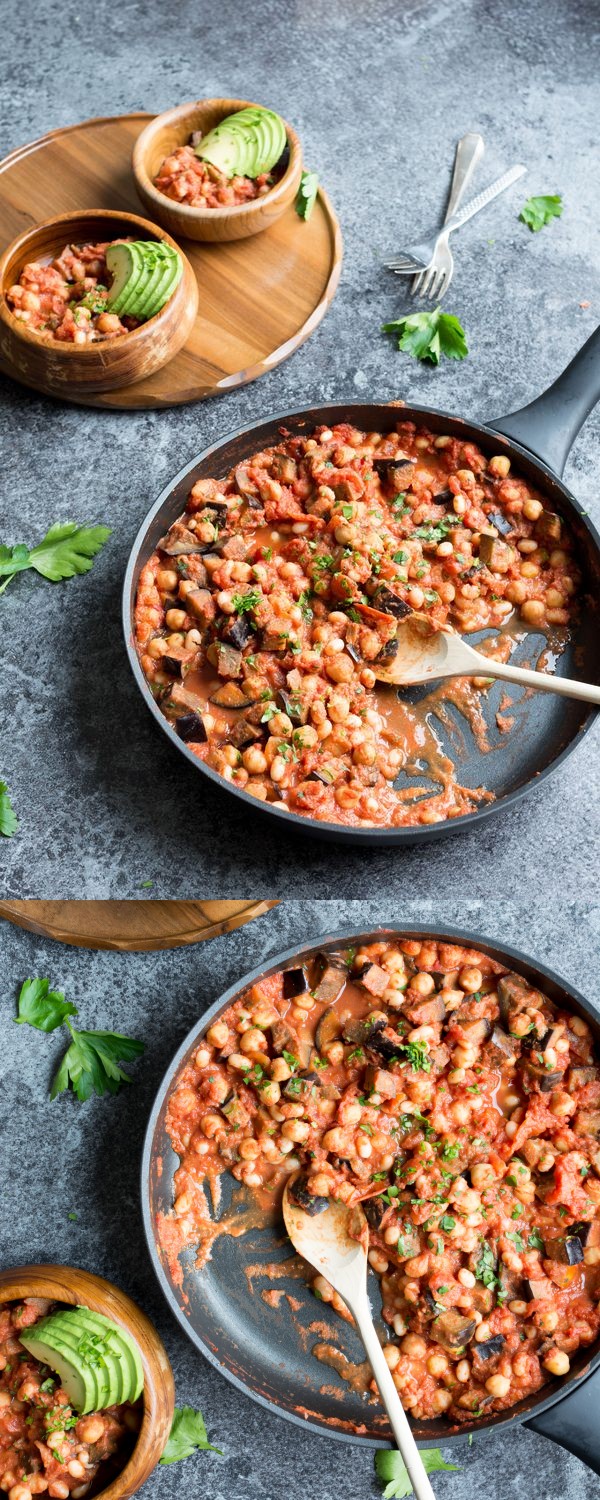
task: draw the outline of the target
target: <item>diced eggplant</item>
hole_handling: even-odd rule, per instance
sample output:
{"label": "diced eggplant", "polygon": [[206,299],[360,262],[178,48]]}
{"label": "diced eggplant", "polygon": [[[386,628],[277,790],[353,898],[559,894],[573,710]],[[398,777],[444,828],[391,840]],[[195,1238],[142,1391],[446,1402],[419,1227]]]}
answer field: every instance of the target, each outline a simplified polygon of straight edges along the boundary
{"label": "diced eggplant", "polygon": [[281,1055],[284,1051],[288,1051],[297,1055],[295,1051],[297,1043],[296,1035],[283,1019],[279,1018],[272,1022],[269,1028],[271,1035],[273,1050],[276,1055]]}
{"label": "diced eggplant", "polygon": [[304,1069],[294,1075],[283,1085],[282,1092],[285,1098],[294,1102],[300,1102],[321,1087],[321,1079],[317,1073],[308,1069]]}
{"label": "diced eggplant", "polygon": [[264,729],[259,725],[254,725],[246,718],[240,718],[229,732],[228,739],[230,743],[239,749],[246,747],[263,739],[264,735]]}
{"label": "diced eggplant", "polygon": [[361,970],[358,982],[372,995],[379,998],[385,991],[388,987],[390,982],[390,976],[388,972],[375,963],[367,963]]}
{"label": "diced eggplant", "polygon": [[349,639],[345,639],[345,649],[346,653],[356,664],[363,660],[361,653],[357,644]]}
{"label": "diced eggplant", "polygon": [[384,663],[395,658],[398,650],[398,642],[395,634],[385,642],[375,658],[377,663]]}
{"label": "diced eggplant", "polygon": [[562,534],[562,521],[560,516],[556,513],[544,509],[535,524],[536,538],[555,547],[560,542]]}
{"label": "diced eggplant", "polygon": [[271,461],[270,469],[272,476],[284,484],[290,485],[297,479],[298,473],[297,463],[291,456],[285,453],[275,453]]}
{"label": "diced eggplant", "polygon": [[222,632],[222,639],[236,648],[243,649],[255,634],[255,629],[247,614],[243,614],[232,618]]}
{"label": "diced eggplant", "polygon": [[177,734],[184,742],[201,743],[207,742],[208,736],[202,718],[198,713],[191,711],[178,716],[174,725]]}
{"label": "diced eggplant", "polygon": [[549,1042],[551,1031],[547,1029],[541,1036],[534,1026],[533,1029],[520,1039],[522,1053],[529,1053],[533,1051],[540,1052],[544,1051]]}
{"label": "diced eggplant", "polygon": [[247,554],[247,545],[242,536],[238,535],[230,536],[224,532],[220,537],[216,548],[225,559],[245,562]]}
{"label": "diced eggplant", "polygon": [[381,1031],[377,1030],[374,1035],[369,1036],[367,1044],[370,1050],[385,1061],[389,1062],[400,1055],[401,1038],[391,1028]]}
{"label": "diced eggplant", "polygon": [[307,1186],[307,1177],[303,1175],[298,1177],[289,1187],[289,1194],[293,1201],[305,1212],[312,1217],[326,1210],[329,1206],[329,1199],[325,1197],[318,1197],[309,1192]]}
{"label": "diced eggplant", "polygon": [[584,1248],[598,1248],[600,1245],[600,1223],[597,1219],[593,1221],[580,1221],[571,1225],[568,1231],[569,1234],[577,1235]]}
{"label": "diced eggplant", "polygon": [[200,519],[205,518],[210,521],[217,521],[219,526],[225,525],[229,516],[229,509],[226,503],[215,499],[208,500],[199,515]]}
{"label": "diced eggplant", "polygon": [[261,645],[261,649],[277,655],[285,655],[289,650],[289,643],[287,634],[284,632],[272,632],[266,630],[262,632]]}
{"label": "diced eggplant", "polygon": [[374,602],[377,608],[384,612],[392,615],[398,619],[402,619],[412,612],[411,606],[409,605],[391,590],[384,585],[379,585],[374,596]]}
{"label": "diced eggplant", "polygon": [[207,549],[206,544],[200,542],[194,532],[190,531],[183,523],[178,521],[174,524],[163,538],[157,543],[157,549],[169,556],[177,557],[184,555],[205,553]]}
{"label": "diced eggplant", "polygon": [[184,675],[183,667],[187,664],[182,660],[169,655],[161,657],[160,661],[161,669],[173,676],[182,679]]}
{"label": "diced eggplant", "polygon": [[361,1206],[369,1224],[373,1229],[378,1230],[387,1211],[390,1205],[384,1201],[382,1196],[378,1195],[361,1201]]}
{"label": "diced eggplant", "polygon": [[514,1058],[518,1050],[519,1044],[518,1040],[510,1035],[498,1024],[494,1026],[487,1055],[491,1058],[499,1053],[499,1061],[508,1058]]}
{"label": "diced eggplant", "polygon": [[339,1038],[341,1031],[341,1022],[338,1014],[333,1007],[328,1007],[321,1016],[317,1025],[315,1035],[315,1044],[319,1052],[323,1053],[326,1048]]}
{"label": "diced eggplant", "polygon": [[461,1024],[465,1040],[469,1045],[482,1046],[490,1038],[492,1031],[492,1022],[486,1017],[480,1017],[479,1019],[469,1020]]}
{"label": "diced eggplant", "polygon": [[570,1266],[580,1264],[584,1258],[584,1246],[578,1233],[569,1230],[563,1235],[548,1238],[545,1242],[545,1253],[547,1258],[553,1261]]}
{"label": "diced eggplant", "polygon": [[480,536],[479,547],[479,557],[493,572],[504,574],[509,570],[516,556],[514,549],[507,543],[483,531]]}
{"label": "diced eggplant", "polygon": [[374,1039],[379,1032],[383,1031],[387,1024],[387,1016],[382,1012],[372,1012],[369,1016],[360,1018],[349,1018],[344,1025],[343,1032],[343,1038],[346,1043],[356,1045],[372,1045]]}
{"label": "diced eggplant", "polygon": [[366,1069],[364,1077],[364,1094],[377,1093],[383,1098],[392,1099],[397,1097],[401,1089],[400,1080],[390,1071],[379,1067],[375,1064],[369,1064]]}
{"label": "diced eggplant", "polygon": [[[600,1072],[596,1067],[590,1066],[571,1066],[566,1076],[568,1092],[572,1094],[588,1084],[597,1081],[600,1077]],[[161,665],[165,663],[165,658],[161,658]]]}
{"label": "diced eggplant", "polygon": [[534,1278],[524,1278],[522,1285],[522,1295],[525,1301],[531,1301],[535,1299],[540,1299],[545,1300],[551,1298],[555,1295],[556,1289],[553,1282],[545,1276]]}
{"label": "diced eggplant", "polygon": [[406,1002],[402,1007],[403,1013],[414,1026],[429,1025],[438,1023],[444,1020],[446,1012],[444,999],[442,993],[422,1000],[414,999],[410,1003]]}
{"label": "diced eggplant", "polygon": [[434,1340],[450,1350],[455,1351],[464,1347],[473,1338],[477,1325],[476,1320],[460,1313],[456,1308],[447,1309],[434,1320],[431,1329],[431,1336]]}
{"label": "diced eggplant", "polygon": [[575,1134],[583,1136],[587,1135],[600,1136],[600,1111],[588,1110],[578,1110],[575,1116],[572,1128]]}
{"label": "diced eggplant", "polygon": [[313,770],[307,775],[306,780],[309,781],[317,781],[326,786],[331,786],[334,779],[333,775],[319,770]]}
{"label": "diced eggplant", "polygon": [[230,680],[218,688],[210,697],[210,702],[222,708],[240,710],[251,706],[251,701],[239,685]]}
{"label": "diced eggplant", "polygon": [[297,725],[301,725],[305,724],[308,716],[309,707],[308,703],[302,705],[297,697],[289,694],[282,689],[276,693],[276,701],[278,706],[290,719],[293,724]]}
{"label": "diced eggplant", "polygon": [[212,622],[216,614],[216,607],[212,595],[208,589],[196,587],[186,597],[185,604],[186,612],[206,626]]}
{"label": "diced eggplant", "polygon": [[381,481],[386,484],[393,493],[400,493],[410,482],[410,472],[417,461],[413,458],[404,459],[374,459],[372,465]]}
{"label": "diced eggplant", "polygon": [[309,982],[305,971],[303,967],[296,967],[283,971],[283,998],[290,999],[309,990]]}
{"label": "diced eggplant", "polygon": [[321,954],[318,957],[319,971],[319,979],[314,993],[317,1001],[330,1005],[338,999],[348,978],[348,969],[345,963],[333,955]]}
{"label": "diced eggplant", "polygon": [[472,1353],[476,1356],[478,1360],[486,1361],[492,1358],[498,1357],[502,1353],[505,1343],[505,1336],[498,1334],[478,1343],[474,1344]]}
{"label": "diced eggplant", "polygon": [[514,530],[512,521],[501,512],[487,513],[487,520],[489,524],[494,526],[501,535],[506,536]]}
{"label": "diced eggplant", "polygon": [[223,642],[217,642],[217,660],[216,664],[219,675],[229,678],[236,678],[241,676],[242,668],[242,654],[240,650]]}
{"label": "diced eggplant", "polygon": [[501,1019],[506,1024],[512,1016],[531,1005],[535,1003],[537,992],[533,990],[523,977],[513,972],[508,972],[499,979],[497,985],[497,990],[500,1008]]}
{"label": "diced eggplant", "polygon": [[221,1111],[232,1125],[239,1126],[246,1124],[249,1118],[248,1113],[238,1097],[235,1093],[231,1093],[225,1100],[220,1107]]}
{"label": "diced eggplant", "polygon": [[[455,497],[453,492],[448,488],[444,488],[432,495],[432,502],[437,505],[452,506]],[[459,525],[459,521],[457,517],[457,525]]]}
{"label": "diced eggplant", "polygon": [[559,1070],[548,1070],[544,1063],[538,1060],[540,1055],[537,1051],[528,1057],[520,1061],[520,1069],[525,1087],[529,1083],[537,1086],[542,1093],[550,1093],[562,1083],[563,1073]]}
{"label": "diced eggplant", "polygon": [[250,477],[247,469],[242,463],[236,467],[234,474],[235,483],[239,493],[245,497],[253,496],[257,496],[258,492],[257,487],[254,482]]}
{"label": "diced eggplant", "polygon": [[429,1286],[425,1286],[423,1293],[422,1300],[424,1307],[424,1316],[429,1319],[440,1315],[441,1309],[440,1305],[436,1300]]}

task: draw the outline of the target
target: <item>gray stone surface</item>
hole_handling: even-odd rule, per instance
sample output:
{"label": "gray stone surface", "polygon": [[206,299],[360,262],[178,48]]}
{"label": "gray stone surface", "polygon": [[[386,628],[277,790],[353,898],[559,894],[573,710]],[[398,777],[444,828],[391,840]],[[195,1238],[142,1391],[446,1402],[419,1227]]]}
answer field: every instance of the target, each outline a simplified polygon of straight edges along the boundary
{"label": "gray stone surface", "polygon": [[[567,902],[554,914],[506,901],[398,901],[385,896],[377,900],[287,902],[249,926],[213,942],[170,953],[121,955],[80,951],[38,939],[0,922],[0,962],[3,973],[0,1028],[2,1105],[0,1135],[5,1191],[0,1233],[0,1267],[44,1259],[80,1265],[112,1279],[136,1298],[157,1324],[174,1365],[178,1401],[202,1408],[212,1441],[223,1449],[223,1458],[202,1454],[185,1465],[155,1471],[144,1492],[154,1500],[201,1493],[211,1500],[360,1500],[378,1494],[371,1451],[304,1432],[259,1407],[235,1390],[192,1349],[166,1307],[153,1276],[142,1235],[138,1191],[139,1158],[149,1108],[169,1060],[197,1018],[227,986],[276,952],[324,932],[363,930],[386,921],[456,925],[475,935],[512,944],[539,958],[593,1000],[597,994],[599,908],[591,903]],[[80,1007],[81,1024],[126,1032],[144,1038],[147,1052],[135,1067],[136,1084],[114,1098],[80,1103],[66,1096],[50,1104],[47,1087],[61,1055],[62,1039],[11,1025],[21,980],[33,974],[47,977]],[[468,1500],[475,1494],[503,1500],[514,1494],[532,1500],[593,1500],[599,1482],[577,1459],[523,1429],[508,1437],[492,1435],[444,1449],[446,1460],[462,1465],[461,1473],[434,1477],[434,1490],[441,1500]]]}
{"label": "gray stone surface", "polygon": [[[192,455],[229,429],[271,412],[335,397],[411,398],[476,417],[492,417],[530,398],[555,376],[595,326],[599,283],[596,250],[600,205],[591,170],[598,135],[596,13],[584,0],[446,0],[296,1],[293,5],[182,0],[170,11],[156,0],[73,5],[59,19],[51,0],[39,0],[34,12],[4,0],[4,35],[20,37],[20,47],[4,49],[0,152],[78,118],[142,107],[157,109],[200,94],[239,93],[264,100],[289,115],[302,134],[307,162],[319,170],[339,213],[347,246],[342,281],[333,309],[314,337],[287,363],[256,384],[213,402],[158,413],[112,414],[65,407],[0,381],[0,433],[3,451],[0,535],[5,541],[34,540],[57,518],[108,522],[114,533],[89,577],[55,587],[25,575],[2,598],[2,768],[21,818],[20,834],[0,850],[5,891],[15,896],[132,896],[150,878],[157,896],[205,892],[230,896],[283,894],[293,871],[296,894],[353,895],[366,878],[370,892],[388,889],[392,870],[401,869],[416,893],[439,888],[449,859],[456,892],[471,893],[475,860],[490,891],[534,890],[542,867],[546,891],[592,892],[599,794],[597,728],[555,779],[510,813],[465,836],[396,855],[339,853],[298,836],[292,846],[208,789],[161,739],[131,681],[119,631],[119,591],[129,548],[142,518],[167,479]],[[466,129],[480,129],[488,145],[479,185],[518,159],[528,164],[528,177],[455,240],[458,272],[446,307],[461,318],[469,334],[470,358],[432,371],[399,354],[379,332],[381,321],[404,309],[402,288],[382,270],[382,257],[441,213],[455,141]],[[596,479],[600,426],[596,415],[576,443],[566,474],[592,513],[600,514]],[[565,216],[534,236],[516,218],[526,194],[556,191],[565,195]]]}

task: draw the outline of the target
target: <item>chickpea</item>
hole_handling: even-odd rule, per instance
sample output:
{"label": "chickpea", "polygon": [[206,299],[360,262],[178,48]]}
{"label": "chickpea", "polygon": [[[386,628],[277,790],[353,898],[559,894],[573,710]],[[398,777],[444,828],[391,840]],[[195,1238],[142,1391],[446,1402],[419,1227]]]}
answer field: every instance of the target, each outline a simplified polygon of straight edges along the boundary
{"label": "chickpea", "polygon": [[[317,744],[321,736],[313,726],[307,724],[300,726],[293,730],[292,736],[293,744],[299,748],[312,748]],[[324,724],[320,727],[324,728]]]}
{"label": "chickpea", "polygon": [[422,972],[413,976],[408,987],[409,991],[423,997],[429,996],[435,990],[435,981],[430,973]]}
{"label": "chickpea", "polygon": [[558,1312],[552,1309],[547,1309],[539,1312],[535,1320],[540,1331],[546,1334],[554,1332],[558,1326],[559,1320],[559,1316]]}
{"label": "chickpea", "polygon": [[457,1279],[464,1287],[469,1289],[474,1287],[476,1284],[476,1276],[466,1268],[461,1268],[458,1272]]}
{"label": "chickpea", "polygon": [[282,712],[278,712],[272,716],[267,725],[269,735],[281,738],[287,738],[291,735],[293,727],[292,722],[288,715]]}
{"label": "chickpea", "polygon": [[489,1376],[485,1383],[485,1387],[489,1394],[496,1398],[502,1398],[506,1396],[510,1389],[510,1379],[499,1374]]}
{"label": "chickpea", "polygon": [[528,1304],[520,1299],[515,1299],[508,1303],[508,1309],[516,1315],[514,1316],[525,1317],[527,1314],[528,1308]]}
{"label": "chickpea", "polygon": [[480,969],[473,967],[465,967],[460,972],[458,978],[458,982],[461,988],[467,993],[475,993],[481,988],[483,981],[483,975]]}
{"label": "chickpea", "polygon": [[377,1274],[382,1275],[388,1270],[389,1262],[378,1250],[370,1250],[368,1254],[368,1261]]}
{"label": "chickpea", "polygon": [[265,1051],[266,1040],[263,1031],[255,1027],[250,1027],[242,1035],[240,1043],[240,1050],[244,1053],[250,1053],[258,1051]]}
{"label": "chickpea", "polygon": [[176,608],[172,608],[166,611],[165,619],[166,623],[170,630],[180,631],[184,625],[186,618],[186,611]]}
{"label": "chickpea", "polygon": [[465,1359],[461,1359],[455,1367],[455,1373],[457,1380],[461,1383],[465,1383],[469,1380],[471,1371],[469,1361]]}
{"label": "chickpea", "polygon": [[558,1349],[551,1349],[542,1361],[545,1369],[555,1376],[560,1376],[568,1373],[570,1366],[570,1360],[568,1355],[564,1352]]}
{"label": "chickpea", "polygon": [[521,607],[521,613],[526,622],[533,625],[538,625],[543,621],[545,613],[545,608],[543,603],[538,600],[525,600]]}
{"label": "chickpea", "polygon": [[421,610],[425,601],[425,596],[422,589],[416,585],[409,586],[407,593],[407,599],[413,610]]}
{"label": "chickpea", "polygon": [[229,1026],[224,1022],[215,1022],[209,1029],[207,1033],[207,1041],[214,1047],[221,1048],[227,1043],[229,1036]]}
{"label": "chickpea", "polygon": [[8,1492],[8,1500],[31,1500],[32,1493],[28,1485],[22,1483],[13,1484]]}
{"label": "chickpea", "polygon": [[278,1083],[286,1081],[291,1077],[291,1070],[284,1058],[275,1058],[271,1064],[270,1071],[272,1080]]}
{"label": "chickpea", "polygon": [[79,1460],[73,1459],[68,1463],[67,1468],[68,1471],[71,1476],[77,1479],[84,1479],[86,1476],[86,1468]]}
{"label": "chickpea", "polygon": [[325,664],[325,671],[330,680],[337,683],[348,682],[351,680],[354,670],[353,664],[349,657],[343,654],[337,654],[332,660],[328,660]]}
{"label": "chickpea", "polygon": [[424,1339],[418,1335],[409,1332],[402,1340],[401,1346],[402,1352],[411,1358],[420,1359],[426,1358],[427,1350],[427,1345]]}
{"label": "chickpea", "polygon": [[498,455],[491,458],[488,465],[488,472],[495,477],[502,478],[506,478],[510,470],[511,465],[511,461],[506,455]]}
{"label": "chickpea", "polygon": [[526,519],[533,521],[537,520],[541,515],[543,510],[543,506],[541,502],[532,498],[529,498],[524,501],[523,508],[523,513]]}
{"label": "chickpea", "polygon": [[400,1362],[400,1352],[396,1346],[392,1344],[383,1345],[383,1353],[387,1364],[390,1370],[394,1370]]}
{"label": "chickpea", "polygon": [[427,1361],[427,1369],[430,1374],[434,1376],[438,1376],[444,1373],[448,1367],[448,1360],[446,1355],[440,1352],[431,1354]]}
{"label": "chickpea", "polygon": [[159,569],[156,575],[156,581],[158,588],[167,592],[172,592],[178,587],[179,577],[175,571],[170,569]]}
{"label": "chickpea", "polygon": [[257,747],[253,746],[243,752],[242,759],[245,769],[252,775],[256,775],[263,774],[267,768],[267,761],[265,755]]}
{"label": "chickpea", "polygon": [[435,1392],[432,1399],[432,1404],[434,1411],[440,1413],[448,1410],[452,1403],[452,1395],[450,1391],[440,1389]]}
{"label": "chickpea", "polygon": [[495,1182],[495,1173],[493,1168],[490,1163],[480,1163],[474,1165],[471,1169],[471,1180],[474,1188],[478,1190],[482,1190]]}

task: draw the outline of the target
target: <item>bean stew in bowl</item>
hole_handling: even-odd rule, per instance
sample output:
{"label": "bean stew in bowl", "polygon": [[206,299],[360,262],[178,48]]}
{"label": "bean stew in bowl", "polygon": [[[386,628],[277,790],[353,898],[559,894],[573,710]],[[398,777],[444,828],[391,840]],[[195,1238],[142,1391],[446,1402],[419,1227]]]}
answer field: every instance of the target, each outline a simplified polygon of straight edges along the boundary
{"label": "bean stew in bowl", "polygon": [[[473,814],[494,800],[483,763],[516,756],[532,693],[516,701],[485,678],[452,679],[429,689],[391,689],[376,683],[376,666],[394,651],[398,621],[415,609],[470,636],[486,633],[480,650],[504,662],[514,653],[522,663],[550,669],[566,648],[583,599],[579,551],[570,525],[498,444],[489,455],[448,418],[447,429],[404,417],[400,406],[385,430],[366,430],[351,419],[291,431],[282,425],[271,444],[242,458],[229,473],[200,477],[189,487],[183,512],[158,539],[138,578],[134,631],[142,670],[160,710],[192,754],[235,788],[300,820],[352,830],[432,828]],[[476,747],[482,781],[465,785],[459,763],[468,745]]]}
{"label": "bean stew in bowl", "polygon": [[[146,1225],[156,1268],[170,1301],[192,1339],[231,1377],[287,1415],[300,1415],[327,1430],[380,1438],[387,1432],[369,1367],[359,1360],[345,1305],[325,1280],[290,1252],[281,1234],[280,1201],[285,1181],[296,1172],[295,1198],[309,1214],[319,1214],[331,1199],[363,1206],[370,1228],[369,1263],[379,1284],[380,1326],[386,1361],[420,1438],[523,1415],[585,1366],[600,1333],[600,1055],[594,1023],[559,983],[518,955],[451,933],[386,931],[342,936],[279,958],[230,992],[187,1039],[169,1071],[151,1120],[145,1150]],[[237,1284],[235,1307],[218,1332],[226,1284]],[[287,1372],[274,1396],[269,1381],[285,1357]]]}

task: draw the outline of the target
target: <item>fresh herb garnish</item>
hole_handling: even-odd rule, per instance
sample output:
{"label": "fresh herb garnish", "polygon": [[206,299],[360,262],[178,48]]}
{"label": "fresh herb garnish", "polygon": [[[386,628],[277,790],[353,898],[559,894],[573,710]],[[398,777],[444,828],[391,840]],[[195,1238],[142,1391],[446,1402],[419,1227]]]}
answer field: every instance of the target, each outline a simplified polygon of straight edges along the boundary
{"label": "fresh herb garnish", "polygon": [[94,1091],[99,1097],[107,1093],[116,1094],[122,1083],[131,1083],[131,1078],[119,1064],[132,1060],[144,1051],[144,1043],[117,1033],[101,1031],[76,1031],[67,1019],[66,1024],[72,1038],[71,1044],[64,1056],[52,1084],[50,1094],[51,1100],[71,1087],[81,1102],[88,1099]]}
{"label": "fresh herb garnish", "polygon": [[528,1247],[544,1251],[545,1247],[544,1242],[538,1230],[534,1228],[529,1234],[528,1243]]}
{"label": "fresh herb garnish", "polygon": [[446,1233],[450,1233],[456,1227],[456,1220],[450,1215],[444,1214],[439,1221],[439,1228]]}
{"label": "fresh herb garnish", "polygon": [[[401,1454],[396,1450],[385,1449],[377,1452],[375,1458],[375,1468],[377,1476],[386,1486],[383,1492],[383,1500],[402,1500],[413,1493],[412,1485]],[[458,1471],[458,1466],[446,1463],[439,1449],[420,1450],[420,1457],[427,1474],[443,1471]]]}
{"label": "fresh herb garnish", "polygon": [[0,834],[6,837],[12,837],[17,830],[18,826],[18,819],[13,809],[7,784],[0,780]]}
{"label": "fresh herb garnish", "polygon": [[463,359],[468,354],[465,333],[458,319],[452,315],[443,312],[438,307],[430,312],[421,312],[405,316],[383,325],[383,331],[398,336],[398,350],[405,352],[422,361],[428,362],[435,366],[439,365],[441,353],[451,359]]}
{"label": "fresh herb garnish", "polygon": [[285,1062],[286,1062],[292,1073],[295,1073],[299,1067],[299,1060],[295,1055],[284,1049],[282,1055]]}
{"label": "fresh herb garnish", "polygon": [[516,1231],[507,1233],[507,1238],[513,1242],[517,1251],[522,1252],[525,1248],[524,1240],[520,1232]]}
{"label": "fresh herb garnish", "polygon": [[528,198],[520,211],[519,219],[527,225],[532,232],[537,232],[554,218],[562,216],[563,208],[562,195],[542,195]]}
{"label": "fresh herb garnish", "polygon": [[295,202],[296,213],[305,221],[309,219],[312,213],[316,199],[319,183],[318,173],[305,170],[302,174]]}
{"label": "fresh herb garnish", "polygon": [[479,1258],[475,1268],[475,1275],[487,1288],[494,1289],[500,1285],[496,1272],[496,1259],[493,1251],[490,1245],[483,1241]]}
{"label": "fresh herb garnish", "polygon": [[460,1154],[460,1145],[457,1143],[453,1144],[446,1142],[444,1145],[442,1152],[442,1156],[444,1160],[453,1160]]}
{"label": "fresh herb garnish", "polygon": [[18,1001],[18,1015],[14,1018],[15,1024],[27,1024],[41,1031],[48,1033],[53,1031],[62,1024],[68,1015],[78,1015],[77,1008],[65,998],[63,993],[49,990],[49,979],[27,979],[22,985]]}
{"label": "fresh herb garnish", "polygon": [[88,572],[92,565],[92,561],[111,534],[111,529],[101,525],[90,528],[80,527],[74,522],[59,522],[52,526],[38,545],[30,550],[23,543],[10,547],[0,544],[0,576],[4,576],[4,581],[0,586],[1,594],[17,573],[32,568],[48,580],[55,582]]}
{"label": "fresh herb garnish", "polygon": [[457,524],[457,517],[454,515],[450,517],[443,517],[441,520],[418,527],[413,535],[429,544],[438,543],[446,538],[448,531],[455,528]]}
{"label": "fresh herb garnish", "polygon": [[243,594],[232,594],[232,604],[237,613],[240,614],[253,611],[257,606],[263,597],[261,591],[257,589],[249,589]]}
{"label": "fresh herb garnish", "polygon": [[[431,1061],[428,1056],[426,1043],[420,1042],[399,1043],[399,1052],[406,1054],[406,1059],[413,1071],[423,1071],[427,1073],[431,1071]],[[403,1061],[400,1057],[398,1060]]]}
{"label": "fresh herb garnish", "polygon": [[191,1456],[197,1450],[213,1451],[222,1455],[222,1451],[208,1442],[206,1427],[201,1413],[188,1406],[181,1408],[175,1407],[170,1434],[165,1448],[159,1461],[159,1465],[167,1465]]}

